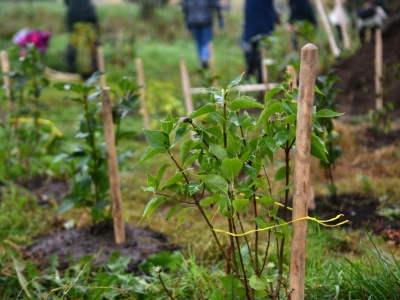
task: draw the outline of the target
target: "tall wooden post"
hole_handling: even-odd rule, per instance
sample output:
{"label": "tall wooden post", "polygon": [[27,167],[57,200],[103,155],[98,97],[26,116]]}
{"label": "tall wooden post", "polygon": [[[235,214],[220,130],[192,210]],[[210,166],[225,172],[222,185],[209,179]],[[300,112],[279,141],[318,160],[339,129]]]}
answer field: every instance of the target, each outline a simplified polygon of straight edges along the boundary
{"label": "tall wooden post", "polygon": [[115,136],[113,124],[111,104],[110,97],[110,88],[106,87],[103,90],[103,115],[104,131],[106,140],[106,144],[108,159],[108,171],[109,175],[110,185],[112,204],[112,208],[114,224],[114,230],[115,240],[117,244],[124,243],[126,239],[125,232],[124,221],[123,223],[122,205],[119,176],[117,159],[115,143]]}
{"label": "tall wooden post", "polygon": [[193,100],[192,100],[190,88],[190,81],[189,77],[185,60],[182,56],[180,62],[180,69],[181,73],[182,87],[184,95],[185,104],[187,112],[187,115],[191,114],[194,110]]}
{"label": "tall wooden post", "polygon": [[[297,120],[296,139],[296,146],[294,172],[293,220],[299,219],[307,216],[307,209],[310,167],[311,125],[312,112],[314,97],[314,89],[316,77],[316,70],[318,54],[318,50],[316,46],[312,44],[307,44],[302,48],[301,57],[299,92]],[[306,250],[307,220],[293,222],[292,229],[291,256],[290,263],[290,278],[291,300],[304,300],[304,289]]]}
{"label": "tall wooden post", "polygon": [[[3,79],[5,87],[5,92],[6,98],[8,102],[9,107],[9,111],[12,112],[14,109],[14,103],[12,99],[11,88],[11,80],[9,76],[10,68],[10,66],[8,58],[8,53],[4,50],[0,52],[1,68],[3,75]],[[0,116],[2,120],[3,122],[4,120],[4,115],[0,105]]]}
{"label": "tall wooden post", "polygon": [[215,80],[216,70],[215,55],[214,48],[212,40],[210,43],[209,41],[209,45],[210,57],[209,66],[212,72],[212,75],[214,78],[212,82],[212,87],[215,87],[215,89],[218,85],[218,83],[216,79]]}
{"label": "tall wooden post", "polygon": [[383,54],[382,37],[382,33],[381,29],[376,29],[375,36],[375,93],[376,97],[375,104],[375,109],[379,110],[383,108],[383,92],[382,88],[383,64]]}
{"label": "tall wooden post", "polygon": [[151,128],[149,116],[147,106],[146,99],[146,95],[145,80],[143,67],[142,60],[138,57],[135,61],[137,73],[137,83],[140,87],[139,91],[140,95],[141,111],[143,118],[144,125],[145,129],[149,129]]}
{"label": "tall wooden post", "polygon": [[334,0],[336,1],[335,4],[337,7],[338,17],[340,29],[343,40],[344,47],[346,50],[350,50],[350,40],[347,31],[347,26],[346,21],[345,12],[342,1],[344,0]]}
{"label": "tall wooden post", "polygon": [[264,93],[266,94],[268,91],[268,71],[267,66],[265,62],[267,54],[266,50],[267,49],[263,48],[261,50],[261,62],[260,60],[261,68],[261,75],[262,81],[265,86],[265,90]]}
{"label": "tall wooden post", "polygon": [[[97,61],[98,69],[100,72],[105,72],[105,64],[103,55],[103,51],[101,46],[98,46],[96,49],[96,57]],[[100,85],[103,89],[106,85],[106,80],[105,75],[101,75],[99,81],[100,81]]]}
{"label": "tall wooden post", "polygon": [[339,57],[340,53],[340,50],[337,45],[331,28],[325,11],[322,3],[321,0],[315,0],[317,9],[322,21],[324,29],[328,37],[329,43],[331,50],[335,57]]}

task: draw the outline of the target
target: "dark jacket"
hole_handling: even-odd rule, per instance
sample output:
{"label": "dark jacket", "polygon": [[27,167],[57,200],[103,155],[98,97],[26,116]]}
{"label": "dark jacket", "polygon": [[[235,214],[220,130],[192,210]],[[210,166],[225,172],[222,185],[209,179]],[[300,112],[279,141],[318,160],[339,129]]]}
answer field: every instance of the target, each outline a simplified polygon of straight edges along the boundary
{"label": "dark jacket", "polygon": [[68,29],[71,30],[73,29],[73,25],[78,22],[87,22],[97,24],[98,18],[97,20],[97,15],[95,9],[90,0],[65,0],[65,2],[68,7],[67,17],[67,21]]}
{"label": "dark jacket", "polygon": [[362,19],[367,19],[375,15],[376,11],[376,7],[381,7],[387,14],[388,12],[387,8],[385,4],[382,0],[378,0],[371,4],[371,5],[366,7],[366,6],[361,7],[358,11],[358,17]]}
{"label": "dark jacket", "polygon": [[221,6],[219,0],[184,0],[182,4],[186,25],[189,27],[196,26],[212,26],[213,22],[213,15],[214,11],[217,12],[219,19],[222,19]]}
{"label": "dark jacket", "polygon": [[248,42],[254,37],[260,35],[266,35],[270,34],[273,30],[276,17],[275,12],[273,5],[273,0],[246,0],[245,5],[245,15],[243,39],[244,41]]}
{"label": "dark jacket", "polygon": [[312,7],[309,1],[307,0],[290,0],[289,2],[290,10],[290,14],[289,23],[293,23],[296,21],[308,21],[314,25],[315,26],[317,26],[317,21]]}

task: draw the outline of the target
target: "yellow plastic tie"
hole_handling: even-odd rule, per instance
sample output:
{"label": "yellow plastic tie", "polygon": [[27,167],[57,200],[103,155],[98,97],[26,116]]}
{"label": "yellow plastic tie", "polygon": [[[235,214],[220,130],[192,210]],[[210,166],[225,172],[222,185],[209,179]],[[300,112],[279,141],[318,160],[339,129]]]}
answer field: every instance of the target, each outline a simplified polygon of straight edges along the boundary
{"label": "yellow plastic tie", "polygon": [[38,119],[32,118],[27,118],[21,117],[23,118],[11,118],[10,121],[12,123],[20,122],[23,123],[29,123],[36,122],[40,124],[48,125],[51,127],[51,131],[49,140],[46,144],[45,146],[47,147],[53,141],[56,136],[58,137],[62,137],[62,133],[61,132],[52,121],[46,119],[36,118]]}
{"label": "yellow plastic tie", "polygon": [[293,223],[298,221],[307,220],[313,221],[326,227],[335,227],[340,226],[349,221],[347,220],[346,220],[338,224],[333,225],[325,224],[331,222],[332,222],[338,219],[343,216],[345,215],[341,214],[340,214],[335,217],[328,220],[319,220],[315,218],[307,216],[302,218],[297,219],[281,224],[276,224],[276,225],[264,228],[256,229],[248,231],[243,233],[236,234],[228,231],[217,229],[212,229],[216,232],[224,233],[229,235],[238,237],[246,235],[251,233],[263,231],[268,230]]}

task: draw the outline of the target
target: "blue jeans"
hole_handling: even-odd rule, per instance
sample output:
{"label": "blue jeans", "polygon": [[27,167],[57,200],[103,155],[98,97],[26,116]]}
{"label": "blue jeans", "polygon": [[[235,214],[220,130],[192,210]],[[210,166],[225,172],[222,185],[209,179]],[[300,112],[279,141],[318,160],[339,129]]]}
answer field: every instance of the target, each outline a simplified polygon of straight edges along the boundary
{"label": "blue jeans", "polygon": [[190,29],[195,40],[197,45],[197,50],[201,63],[208,63],[209,57],[210,55],[209,42],[211,42],[213,37],[212,26],[191,26]]}

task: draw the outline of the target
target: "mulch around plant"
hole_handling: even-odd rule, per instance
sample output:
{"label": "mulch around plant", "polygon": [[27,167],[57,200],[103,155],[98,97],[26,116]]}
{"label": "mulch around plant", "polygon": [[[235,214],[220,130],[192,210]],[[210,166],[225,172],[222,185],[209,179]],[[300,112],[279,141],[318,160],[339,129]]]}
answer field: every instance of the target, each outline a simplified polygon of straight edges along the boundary
{"label": "mulch around plant", "polygon": [[47,235],[41,236],[35,239],[33,244],[26,247],[23,251],[25,257],[29,258],[42,267],[46,267],[52,255],[57,254],[59,261],[59,268],[64,269],[68,266],[71,260],[76,261],[87,255],[96,255],[94,262],[96,264],[107,264],[109,255],[116,250],[123,256],[130,256],[131,260],[128,266],[128,271],[132,271],[137,270],[139,264],[153,254],[163,251],[171,251],[177,248],[169,244],[166,236],[148,229],[127,225],[125,226],[126,236],[126,242],[121,244],[116,244],[114,240],[114,233],[112,224],[100,225],[90,227],[76,228]]}
{"label": "mulch around plant", "polygon": [[[341,92],[336,99],[339,106],[339,111],[344,112],[348,115],[362,115],[375,108],[375,77],[374,72],[375,50],[375,41],[371,39],[371,42],[365,44],[353,55],[337,62],[333,67],[336,70],[335,75],[342,79],[334,86],[343,90]],[[383,65],[384,67],[382,84],[384,91],[384,103],[390,102],[394,104],[394,111],[393,115],[397,115],[400,110],[400,12],[398,11],[392,14],[382,34],[383,48]]]}

